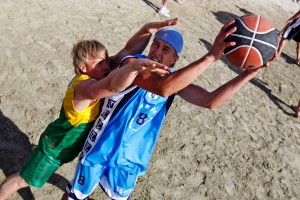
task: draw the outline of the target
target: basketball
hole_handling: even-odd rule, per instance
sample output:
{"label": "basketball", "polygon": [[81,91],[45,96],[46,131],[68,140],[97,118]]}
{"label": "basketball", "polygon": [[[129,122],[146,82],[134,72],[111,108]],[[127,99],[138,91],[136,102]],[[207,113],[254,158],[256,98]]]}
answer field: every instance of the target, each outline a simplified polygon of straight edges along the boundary
{"label": "basketball", "polygon": [[225,56],[231,64],[239,68],[245,69],[252,68],[252,69],[260,67],[270,60],[274,55],[277,49],[278,42],[278,38],[277,33],[274,26],[265,18],[261,16],[255,15],[245,15],[235,19],[234,23],[228,27],[228,30],[234,27],[238,28],[234,33],[227,37],[225,41],[228,42],[234,41],[237,44],[235,46],[227,47],[224,51]]}

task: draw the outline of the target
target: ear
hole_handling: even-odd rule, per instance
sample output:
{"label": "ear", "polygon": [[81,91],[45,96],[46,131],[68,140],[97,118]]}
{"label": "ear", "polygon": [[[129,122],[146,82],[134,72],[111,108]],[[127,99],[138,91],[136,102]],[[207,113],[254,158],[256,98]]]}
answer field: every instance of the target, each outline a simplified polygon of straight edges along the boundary
{"label": "ear", "polygon": [[84,63],[80,63],[79,65],[79,69],[84,73],[86,73],[86,65]]}
{"label": "ear", "polygon": [[180,57],[176,54],[174,57],[174,60],[172,66],[174,66],[178,60],[179,58]]}
{"label": "ear", "polygon": [[174,64],[178,61],[179,57],[177,54],[176,57],[174,59]]}

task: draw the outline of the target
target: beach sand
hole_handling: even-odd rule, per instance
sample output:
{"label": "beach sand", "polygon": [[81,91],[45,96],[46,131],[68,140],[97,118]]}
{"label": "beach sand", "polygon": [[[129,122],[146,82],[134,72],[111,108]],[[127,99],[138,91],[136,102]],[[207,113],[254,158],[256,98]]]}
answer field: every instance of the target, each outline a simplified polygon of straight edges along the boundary
{"label": "beach sand", "polygon": [[[300,67],[295,64],[296,50],[296,43],[291,41],[286,46],[279,60],[272,63],[269,68],[261,70],[257,77],[240,90],[232,99],[213,111],[191,105],[176,97],[165,122],[145,176],[139,179],[132,196],[132,200],[207,200],[221,199],[294,200],[300,199],[300,119],[296,119],[290,106],[297,104],[300,98]],[[0,180],[20,170],[24,161],[30,153],[30,143],[37,143],[40,135],[47,125],[58,116],[65,88],[74,75],[70,53],[73,45],[80,39],[96,39],[105,44],[111,55],[117,53],[124,45],[129,37],[135,33],[145,22],[166,20],[157,12],[161,1],[117,0],[73,1],[69,0],[37,1],[12,0],[8,1],[0,0],[0,49],[0,89]],[[171,0],[168,6],[171,17],[180,17],[180,23],[177,27],[185,37],[185,47],[177,68],[183,67],[206,54],[220,29],[228,21],[242,15],[251,13],[264,16],[280,31],[286,20],[299,10],[300,5],[290,0],[244,0],[214,1],[186,0],[182,6]],[[42,189],[32,187],[21,190],[10,199],[14,200],[50,200],[60,199],[67,182],[73,177],[76,161],[62,166]],[[224,56],[208,68],[194,83],[212,91],[237,75],[238,70],[230,65]],[[93,199],[108,199],[104,193],[98,189],[91,195]]]}

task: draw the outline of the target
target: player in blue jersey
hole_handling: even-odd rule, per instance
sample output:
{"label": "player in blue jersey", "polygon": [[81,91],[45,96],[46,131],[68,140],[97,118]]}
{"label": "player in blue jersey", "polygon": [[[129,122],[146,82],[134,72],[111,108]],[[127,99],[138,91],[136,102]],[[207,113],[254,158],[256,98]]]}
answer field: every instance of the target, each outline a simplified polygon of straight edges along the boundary
{"label": "player in blue jersey", "polygon": [[[143,72],[136,77],[134,81],[134,85],[122,92],[107,98],[101,106],[101,113],[94,126],[90,132],[80,157],[77,167],[75,177],[68,186],[67,190],[69,194],[68,199],[87,199],[88,197],[96,187],[100,186],[110,198],[120,200],[125,200],[129,198],[135,186],[138,177],[144,175],[150,159],[162,125],[165,119],[168,109],[172,103],[175,93],[188,102],[206,108],[215,108],[233,96],[237,91],[257,74],[259,69],[245,71],[233,79],[221,86],[213,92],[209,92],[197,85],[191,84],[207,67],[222,56],[223,52],[226,47],[235,45],[234,42],[225,43],[225,39],[237,29],[226,30],[234,22],[232,21],[225,25],[218,34],[210,51],[198,60],[179,70],[161,77],[154,74]],[[182,34],[176,30],[171,28],[165,28],[156,32],[147,58],[164,64],[173,68],[178,59],[182,51],[184,42]],[[121,63],[121,65],[128,63],[135,59],[143,59],[145,56],[140,55],[126,57]],[[63,198],[67,198],[65,193]]]}
{"label": "player in blue jersey", "polygon": [[[75,76],[68,86],[62,105],[62,108],[58,119],[51,123],[49,125],[40,137],[39,144],[32,153],[20,172],[18,172],[6,178],[0,185],[0,200],[7,199],[18,190],[29,186],[42,187],[56,170],[62,165],[75,159],[81,151],[86,138],[95,121],[99,115],[102,99],[114,93],[126,89],[132,82],[138,73],[144,70],[164,74],[170,71],[168,67],[148,59],[141,59],[131,63],[110,73],[110,67],[117,63],[118,66],[123,57],[128,54],[142,52],[146,46],[141,41],[146,40],[146,45],[151,36],[150,32],[153,27],[156,29],[168,25],[173,25],[177,23],[177,19],[160,22],[146,23],[127,43],[123,49],[118,52],[115,56],[109,57],[107,50],[104,45],[95,40],[84,40],[79,42],[74,46],[72,51]],[[131,45],[136,43],[138,40],[140,45]]]}

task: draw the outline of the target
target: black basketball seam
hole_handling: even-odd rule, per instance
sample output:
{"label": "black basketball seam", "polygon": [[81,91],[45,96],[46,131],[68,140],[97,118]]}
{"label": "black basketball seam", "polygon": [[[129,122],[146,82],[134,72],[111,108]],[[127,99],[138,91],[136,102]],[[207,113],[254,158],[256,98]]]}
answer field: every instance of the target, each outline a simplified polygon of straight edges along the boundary
{"label": "black basketball seam", "polygon": [[[255,36],[261,34],[265,34],[270,32],[276,29],[274,28],[273,28],[267,31],[263,32],[259,32],[257,31],[258,27],[261,17],[262,16],[257,16],[259,17],[258,20],[257,26],[255,31],[252,31],[254,30],[248,28],[248,27],[244,22],[244,21],[239,18],[237,20],[241,21],[240,22],[244,27],[246,29],[250,32],[254,34],[254,38],[251,38],[252,42],[253,41],[261,43],[269,46],[275,49],[277,49],[277,46],[275,46],[269,43],[267,43],[261,40],[256,39]],[[244,35],[234,34],[235,33],[231,34],[234,36],[241,37],[247,39],[248,39],[251,37],[242,36]]]}
{"label": "black basketball seam", "polygon": [[246,60],[247,60],[250,53],[250,51],[253,46],[253,41],[255,38],[258,27],[260,21],[260,17],[259,15],[256,23],[255,32],[254,30],[252,38],[250,42],[250,47],[249,47],[245,57],[242,63],[242,64],[241,68],[244,69],[244,67]]}
{"label": "black basketball seam", "polygon": [[[236,19],[240,21],[240,22],[244,27],[245,28],[250,32],[254,33],[254,31],[247,26],[244,22],[245,21],[243,21],[239,18]],[[258,32],[256,29],[256,33],[260,34],[264,34],[272,31],[276,29],[275,28],[271,28],[273,29],[270,29],[264,32],[259,31],[261,32]],[[259,17],[261,17],[260,15]]]}
{"label": "black basketball seam", "polygon": [[[258,25],[259,19],[257,23],[256,21],[256,27],[254,33],[253,31],[249,31],[253,33],[253,35],[251,39],[250,37],[246,37],[242,36],[242,38],[248,39],[250,38],[250,43],[251,41],[250,45],[243,45],[248,47],[248,50],[245,57],[244,58],[242,62],[242,65],[240,66],[239,67],[243,69],[243,67],[247,58],[248,58],[249,53],[253,43],[253,39],[255,38],[255,32],[256,32],[258,28]],[[244,26],[248,31],[249,29],[243,21],[239,18],[236,20],[239,20],[243,27]],[[231,52],[237,48],[235,48],[225,54],[226,55],[230,53]],[[232,35],[234,35],[233,33]]]}
{"label": "black basketball seam", "polygon": [[248,37],[243,35],[237,34],[230,34],[233,36],[242,38],[247,39],[252,41],[252,40],[256,42],[264,44],[271,47],[275,49],[277,49],[277,47],[273,45],[262,40],[261,40],[254,38]]}
{"label": "black basketball seam", "polygon": [[261,62],[263,65],[263,58],[260,51],[258,51],[260,50],[255,47],[253,45],[252,48],[253,49],[256,51],[259,56]]}
{"label": "black basketball seam", "polygon": [[263,20],[263,16],[256,16],[252,21],[256,19],[256,24],[252,24],[251,26],[247,26],[246,21],[242,21],[242,18],[237,18],[235,24],[243,29],[237,31],[231,35],[228,41],[234,41],[238,42],[238,46],[232,46],[224,50],[225,56],[229,56],[236,51],[240,51],[239,48],[243,49],[243,56],[239,58],[238,67],[244,69],[247,61],[251,52],[257,52],[257,59],[259,59],[260,63],[264,63],[269,57],[273,52],[273,51],[277,49],[278,42],[273,39],[274,35],[277,36],[277,32],[276,34],[275,29],[276,28],[270,27],[266,30],[262,31],[257,31],[260,26],[260,22]]}
{"label": "black basketball seam", "polygon": [[[263,59],[260,52],[257,48],[253,46],[250,48],[249,49],[249,45],[243,45],[236,47],[230,51],[225,54],[226,55],[227,55],[236,50],[243,47],[248,47],[248,51],[249,53],[251,49],[256,50],[254,51],[258,52],[258,55],[260,59],[261,63],[263,63]],[[243,66],[245,62],[243,62],[242,66]],[[240,66],[240,68],[244,69],[243,68],[243,67]],[[249,57],[244,56],[247,58]]]}

